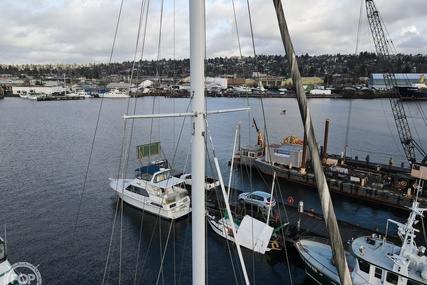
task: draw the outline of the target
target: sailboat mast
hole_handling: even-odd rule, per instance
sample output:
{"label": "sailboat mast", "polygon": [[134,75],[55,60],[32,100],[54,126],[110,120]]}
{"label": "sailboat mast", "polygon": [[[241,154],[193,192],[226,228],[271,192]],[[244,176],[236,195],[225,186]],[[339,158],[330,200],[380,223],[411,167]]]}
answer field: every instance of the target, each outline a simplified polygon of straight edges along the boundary
{"label": "sailboat mast", "polygon": [[323,213],[331,242],[331,246],[334,258],[341,284],[348,285],[352,283],[339,230],[328,187],[317,147],[314,131],[309,111],[307,102],[303,88],[297,62],[296,57],[287,27],[282,5],[280,0],[273,0],[283,42],[288,59],[291,66],[291,71],[292,77],[296,91],[298,102],[306,136],[311,154],[315,177],[321,202]]}
{"label": "sailboat mast", "polygon": [[204,195],[205,159],[204,136],[205,132],[204,119],[205,110],[204,85],[205,32],[205,1],[195,0],[190,0],[189,4],[190,26],[190,90],[192,98],[192,110],[194,114],[192,121],[193,132],[191,157],[192,187],[192,279],[193,284],[205,284],[205,238],[206,234],[205,225],[205,210]]}

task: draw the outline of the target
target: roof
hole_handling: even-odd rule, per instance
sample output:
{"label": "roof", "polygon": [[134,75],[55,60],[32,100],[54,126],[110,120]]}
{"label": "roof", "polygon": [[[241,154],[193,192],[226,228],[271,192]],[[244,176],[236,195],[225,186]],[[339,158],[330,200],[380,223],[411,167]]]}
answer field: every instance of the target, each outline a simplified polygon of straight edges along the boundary
{"label": "roof", "polygon": [[[416,80],[418,81],[423,74],[424,73],[395,73],[396,80],[397,79],[407,80],[406,79],[412,80]],[[373,73],[369,76],[374,79],[378,79],[383,80],[384,78],[382,73]]]}
{"label": "roof", "polygon": [[255,194],[259,196],[265,197],[266,198],[271,197],[271,194],[263,191],[255,191],[250,194]]}
{"label": "roof", "polygon": [[[319,77],[302,77],[301,80],[303,85],[312,84],[322,84],[325,82]],[[289,78],[285,80],[284,79],[283,84],[288,85],[293,85],[293,83],[292,78]]]}
{"label": "roof", "polygon": [[123,89],[125,88],[134,87],[134,85],[130,83],[120,82],[118,83],[110,83],[105,87],[108,89],[119,88],[123,88]]}

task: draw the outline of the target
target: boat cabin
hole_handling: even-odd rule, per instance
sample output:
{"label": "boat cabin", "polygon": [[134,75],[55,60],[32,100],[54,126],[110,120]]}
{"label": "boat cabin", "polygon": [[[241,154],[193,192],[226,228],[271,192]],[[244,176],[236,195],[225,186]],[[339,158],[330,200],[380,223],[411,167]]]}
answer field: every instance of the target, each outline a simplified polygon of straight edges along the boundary
{"label": "boat cabin", "polygon": [[239,153],[235,154],[234,158],[238,164],[246,166],[251,166],[255,163],[253,161],[258,158],[264,155],[264,147],[263,147],[259,145],[252,146],[248,145],[248,146],[241,147]]}
{"label": "boat cabin", "polygon": [[[291,167],[301,167],[303,162],[303,145],[291,144],[274,144],[266,146],[266,150],[265,161],[275,164],[283,165]],[[309,153],[307,153],[307,158],[309,158]]]}
{"label": "boat cabin", "polygon": [[156,164],[152,164],[152,165],[145,166],[135,169],[135,177],[139,178],[140,179],[148,181],[152,181],[154,183],[158,183],[164,180],[171,178],[171,171]]}

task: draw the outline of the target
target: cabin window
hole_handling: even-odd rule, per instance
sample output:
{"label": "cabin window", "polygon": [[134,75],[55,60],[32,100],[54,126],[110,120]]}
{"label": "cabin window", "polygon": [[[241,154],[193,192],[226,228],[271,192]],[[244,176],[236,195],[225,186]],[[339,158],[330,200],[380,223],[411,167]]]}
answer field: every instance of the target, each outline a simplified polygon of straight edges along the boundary
{"label": "cabin window", "polygon": [[243,153],[243,156],[248,156],[248,152],[246,151],[241,152]]}
{"label": "cabin window", "polygon": [[361,260],[357,260],[359,261],[359,266],[362,271],[368,274],[369,274],[369,265],[368,263]]}
{"label": "cabin window", "polygon": [[159,173],[161,174],[157,174],[155,177],[154,181],[155,183],[165,180],[165,178],[164,173]]}
{"label": "cabin window", "polygon": [[375,269],[375,277],[379,279],[383,278],[382,277],[382,269],[381,269],[377,267]]}
{"label": "cabin window", "polygon": [[165,179],[164,177],[164,173],[159,173],[161,174],[157,174],[155,177],[154,182],[156,182],[156,183],[164,180]]}
{"label": "cabin window", "polygon": [[166,171],[161,173],[160,173],[155,176],[154,181],[155,183],[160,182],[162,181],[170,178],[170,171]]}
{"label": "cabin window", "polygon": [[408,280],[407,285],[420,285],[424,283],[420,283],[410,280]]}
{"label": "cabin window", "polygon": [[139,194],[146,197],[149,197],[149,195],[147,191],[146,190],[146,189],[134,186],[135,185],[129,185],[126,189],[129,191]]}
{"label": "cabin window", "polygon": [[398,275],[392,272],[387,272],[387,274],[386,281],[392,284],[397,284],[398,282]]}

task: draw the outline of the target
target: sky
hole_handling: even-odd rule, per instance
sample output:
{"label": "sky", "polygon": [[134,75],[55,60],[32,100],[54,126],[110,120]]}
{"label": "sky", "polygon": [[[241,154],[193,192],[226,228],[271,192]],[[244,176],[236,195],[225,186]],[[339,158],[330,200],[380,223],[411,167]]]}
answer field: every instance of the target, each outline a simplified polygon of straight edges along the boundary
{"label": "sky", "polygon": [[[118,62],[137,60],[176,59],[189,58],[189,0],[156,0],[148,2],[141,0],[1,0],[0,64],[84,64]],[[285,16],[296,55],[353,54],[365,51],[375,52],[375,48],[370,32],[366,15],[364,0],[282,0]],[[249,8],[247,1],[234,0],[234,9],[232,0],[206,0],[206,58],[222,57],[285,54],[272,1],[264,0],[249,0]],[[383,20],[397,53],[427,55],[426,0],[375,0],[375,4]],[[148,12],[140,18],[141,11],[147,11],[148,6]]]}

